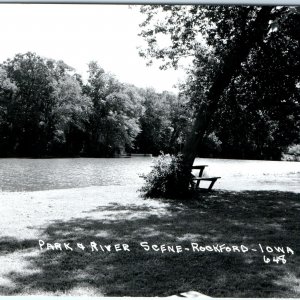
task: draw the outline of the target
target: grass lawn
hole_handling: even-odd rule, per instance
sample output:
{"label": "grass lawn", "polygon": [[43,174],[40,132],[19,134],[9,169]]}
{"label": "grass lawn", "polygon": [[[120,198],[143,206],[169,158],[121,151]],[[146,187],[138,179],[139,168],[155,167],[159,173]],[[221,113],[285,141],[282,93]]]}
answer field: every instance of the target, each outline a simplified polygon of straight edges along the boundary
{"label": "grass lawn", "polygon": [[[0,222],[0,295],[46,295],[149,296],[168,296],[189,291],[196,291],[212,297],[300,297],[300,194],[275,191],[248,191],[238,192],[218,191],[208,194],[197,195],[194,199],[178,202],[162,200],[142,200],[136,192],[137,187],[114,186],[50,191],[0,194],[1,215]],[[184,251],[180,253],[167,252],[145,251],[139,244],[145,241],[151,244],[179,245],[190,248],[192,242],[204,245],[226,244],[231,245],[244,245],[251,249],[259,249],[258,245],[290,247],[296,254],[285,254],[286,264],[271,262],[267,264],[263,259],[264,254],[271,258],[271,254],[249,251],[245,253],[235,252],[202,252]],[[74,251],[61,250],[40,250],[38,242],[39,238],[50,243],[89,244],[93,241],[100,245],[128,244],[131,251],[93,252],[87,247],[84,251],[74,247]]]}

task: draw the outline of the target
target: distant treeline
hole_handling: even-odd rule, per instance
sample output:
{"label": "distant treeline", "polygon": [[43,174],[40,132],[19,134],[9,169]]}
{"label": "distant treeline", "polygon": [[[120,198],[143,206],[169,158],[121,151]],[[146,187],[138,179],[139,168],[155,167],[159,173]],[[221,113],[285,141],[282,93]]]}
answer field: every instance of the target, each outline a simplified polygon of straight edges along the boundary
{"label": "distant treeline", "polygon": [[87,83],[83,83],[80,75],[75,73],[74,69],[62,62],[44,58],[33,53],[17,54],[13,59],[6,60],[0,67],[0,157],[16,157],[78,156],[108,157],[129,152],[150,153],[157,155],[161,151],[174,153],[179,151],[182,146],[184,135],[190,121],[185,99],[169,92],[158,93],[153,89],[143,89],[119,82],[114,76],[106,72],[94,61],[89,64]]}
{"label": "distant treeline", "polygon": [[[195,61],[195,68],[179,95],[168,92],[159,93],[153,89],[144,89],[120,82],[112,75],[106,72],[95,62],[89,63],[88,78],[86,83],[74,69],[63,62],[44,58],[30,52],[25,54],[18,54],[12,59],[8,59],[0,65],[0,157],[72,157],[77,156],[108,157],[128,153],[150,153],[157,156],[160,152],[169,153],[179,153],[184,145],[187,132],[191,130],[195,108],[201,101],[205,101],[206,86],[215,64],[214,60],[206,61],[201,57]],[[271,63],[264,58],[255,65],[252,60],[250,69],[246,65],[242,74],[236,78],[224,95],[222,105],[208,129],[203,148],[199,150],[199,155],[205,157],[243,158],[256,159],[279,159],[289,145],[299,143],[299,87],[294,85],[297,75],[282,78],[281,74],[270,68]],[[270,73],[264,72],[268,66]]]}

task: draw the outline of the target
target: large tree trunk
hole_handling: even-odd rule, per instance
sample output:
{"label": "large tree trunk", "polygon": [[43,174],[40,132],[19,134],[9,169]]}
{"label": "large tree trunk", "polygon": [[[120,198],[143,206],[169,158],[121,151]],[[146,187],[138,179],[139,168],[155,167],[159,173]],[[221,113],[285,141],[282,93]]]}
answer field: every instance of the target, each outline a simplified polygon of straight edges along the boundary
{"label": "large tree trunk", "polygon": [[[227,88],[236,72],[240,69],[241,63],[245,61],[250,51],[254,46],[262,41],[268,29],[268,23],[272,7],[262,7],[258,13],[256,18],[245,32],[245,34],[241,35],[237,40],[234,47],[232,49],[225,57],[221,66],[209,91],[207,98],[200,106],[197,112],[194,124],[191,132],[188,137],[183,150],[183,166],[185,175],[190,174],[192,165],[203,140],[205,133],[212,118],[218,107],[219,101],[225,89]],[[183,176],[182,181],[182,188],[187,189],[189,182],[184,178],[189,176]]]}

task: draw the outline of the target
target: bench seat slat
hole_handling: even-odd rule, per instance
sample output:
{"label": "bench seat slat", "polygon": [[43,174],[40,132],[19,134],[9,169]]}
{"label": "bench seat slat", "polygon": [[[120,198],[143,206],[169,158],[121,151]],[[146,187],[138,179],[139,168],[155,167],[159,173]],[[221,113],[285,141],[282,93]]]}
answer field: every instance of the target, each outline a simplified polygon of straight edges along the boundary
{"label": "bench seat slat", "polygon": [[197,166],[192,166],[192,169],[201,169],[206,167],[209,165],[195,165]]}
{"label": "bench seat slat", "polygon": [[[220,177],[194,177],[196,176],[192,177],[190,182],[192,188],[195,189],[201,189],[200,186],[200,181],[211,181],[210,185],[209,186],[206,190],[210,192],[215,183]],[[195,180],[195,184],[194,182]]]}
{"label": "bench seat slat", "polygon": [[216,180],[222,177],[193,177],[192,180],[206,180],[207,181]]}

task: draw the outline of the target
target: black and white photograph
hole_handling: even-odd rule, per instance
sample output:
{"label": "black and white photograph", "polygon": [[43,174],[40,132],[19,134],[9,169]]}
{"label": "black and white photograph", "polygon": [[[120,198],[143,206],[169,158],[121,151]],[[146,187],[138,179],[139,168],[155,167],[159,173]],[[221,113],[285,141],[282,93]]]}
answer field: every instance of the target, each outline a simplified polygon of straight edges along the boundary
{"label": "black and white photograph", "polygon": [[300,298],[300,6],[218,4],[84,4],[0,3],[1,48],[0,53],[0,296],[56,296],[218,298]]}

